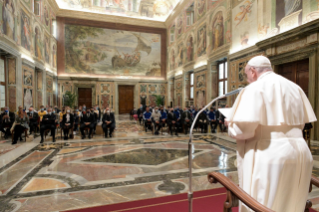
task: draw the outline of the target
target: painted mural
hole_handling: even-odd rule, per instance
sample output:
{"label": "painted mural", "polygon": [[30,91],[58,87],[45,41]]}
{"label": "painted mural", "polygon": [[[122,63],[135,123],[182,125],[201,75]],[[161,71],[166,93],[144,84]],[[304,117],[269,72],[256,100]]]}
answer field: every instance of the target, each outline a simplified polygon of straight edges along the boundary
{"label": "painted mural", "polygon": [[37,25],[35,28],[35,29],[34,46],[35,44],[35,56],[40,60],[44,59],[43,58],[42,52],[43,46],[42,41],[42,37],[40,28]]}
{"label": "painted mural", "polygon": [[180,43],[178,46],[178,67],[182,66],[184,62],[184,56],[185,58],[184,53],[184,47],[183,43]]}
{"label": "painted mural", "polygon": [[32,37],[31,33],[32,33],[30,22],[30,18],[29,17],[24,10],[21,10],[21,46],[28,50],[29,51],[31,51],[32,43],[31,44],[32,40],[31,37]]}
{"label": "painted mural", "polygon": [[16,31],[17,27],[17,13],[16,2],[13,0],[3,0],[5,1],[1,1],[2,11],[1,10],[2,13],[1,17],[2,33],[4,34],[11,39],[15,41],[17,41]]}
{"label": "painted mural", "polygon": [[213,18],[211,28],[212,26],[212,49],[214,50],[220,47],[224,44],[224,19],[223,15],[221,11],[219,11]]}
{"label": "painted mural", "polygon": [[116,75],[145,76],[161,76],[161,36],[158,34],[144,33],[106,29],[91,27],[72,25],[66,25],[65,30],[65,41],[66,73],[80,73],[93,74]]}
{"label": "painted mural", "polygon": [[139,103],[138,107],[141,103],[142,105],[151,106],[156,106],[156,97],[153,95],[162,95],[163,100],[164,104],[167,102],[167,92],[166,94],[167,87],[166,89],[167,85],[166,83],[152,83],[154,84],[146,83],[140,83],[142,84],[138,84],[138,89]]}
{"label": "painted mural", "polygon": [[197,0],[196,7],[197,5],[197,13],[198,15],[197,20],[204,16],[206,11],[206,0]]}
{"label": "painted mural", "polygon": [[44,50],[45,62],[49,64],[50,62],[50,39],[48,35],[46,34],[45,33],[44,40]]}
{"label": "painted mural", "polygon": [[202,55],[206,54],[207,41],[206,32],[206,25],[204,25],[200,27],[197,34],[197,42],[198,40],[197,45],[198,45],[197,48],[197,53],[198,57],[202,56]]}
{"label": "painted mural", "polygon": [[170,69],[173,70],[175,69],[175,63],[176,65],[175,61],[176,63],[175,58],[175,53],[174,49],[172,49],[170,55],[170,60],[169,61],[170,65]]}
{"label": "painted mural", "polygon": [[187,61],[193,61],[194,57],[194,43],[193,39],[194,40],[193,36],[190,35],[187,40]]}
{"label": "painted mural", "polygon": [[199,108],[200,108],[206,105],[206,73],[205,71],[201,71],[203,72],[196,73],[194,77],[195,77],[194,84],[195,82],[194,94],[195,92],[194,100],[194,104]]}
{"label": "painted mural", "polygon": [[44,4],[43,5],[43,11],[42,18],[44,25],[49,32],[51,32],[51,20],[50,9],[46,3]]}
{"label": "painted mural", "polygon": [[102,14],[106,14],[141,18],[145,18],[163,21],[165,21],[179,0],[92,0],[56,0],[60,8],[76,10],[90,12],[97,12]]}
{"label": "painted mural", "polygon": [[53,68],[56,68],[57,66],[57,48],[56,44],[53,44],[52,49],[52,64]]}

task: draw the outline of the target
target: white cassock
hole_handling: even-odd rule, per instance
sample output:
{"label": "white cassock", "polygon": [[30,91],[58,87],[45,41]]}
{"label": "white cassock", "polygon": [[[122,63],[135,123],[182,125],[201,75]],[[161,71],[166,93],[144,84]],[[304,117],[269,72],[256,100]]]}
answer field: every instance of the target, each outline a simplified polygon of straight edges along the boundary
{"label": "white cassock", "polygon": [[[259,202],[277,212],[303,212],[305,208],[313,166],[313,158],[303,137],[302,131],[305,123],[316,122],[316,117],[310,104],[302,89],[297,85],[281,76],[270,71],[261,75],[258,80],[248,86],[241,91],[229,113],[229,134],[237,140],[237,161],[239,181],[240,187]],[[248,207],[240,203],[240,212],[251,211]]]}

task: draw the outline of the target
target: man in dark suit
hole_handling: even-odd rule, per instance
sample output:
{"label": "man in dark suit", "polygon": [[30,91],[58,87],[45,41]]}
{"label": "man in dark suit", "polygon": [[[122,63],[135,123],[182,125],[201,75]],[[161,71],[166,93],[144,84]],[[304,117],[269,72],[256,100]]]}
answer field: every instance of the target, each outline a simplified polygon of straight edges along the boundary
{"label": "man in dark suit", "polygon": [[114,113],[111,113],[109,108],[106,108],[105,112],[102,119],[102,127],[105,134],[105,138],[109,137],[108,136],[108,128],[110,129],[109,136],[112,137],[112,134],[115,128],[115,120]]}
{"label": "man in dark suit", "polygon": [[[8,107],[4,107],[4,112],[1,114],[0,119],[1,117],[0,131],[4,133],[5,134],[4,136],[6,140],[10,134],[10,129],[11,129],[13,124],[15,121],[15,114],[12,112],[10,112]],[[6,131],[5,129],[6,127]]]}
{"label": "man in dark suit", "polygon": [[172,108],[170,108],[170,112],[168,114],[167,121],[169,128],[170,133],[171,131],[171,135],[173,135],[173,128],[174,126],[175,134],[176,135],[178,135],[178,131],[179,123],[177,118],[174,112],[174,109]]}
{"label": "man in dark suit", "polygon": [[32,134],[32,132],[36,132],[35,131],[38,127],[38,122],[39,118],[38,113],[34,112],[34,110],[32,106],[29,108],[29,112],[27,114],[29,118],[29,124],[30,130],[30,134]]}
{"label": "man in dark suit", "polygon": [[51,135],[53,139],[53,142],[55,142],[55,134],[56,124],[57,122],[56,115],[52,113],[52,109],[50,108],[47,109],[47,114],[43,116],[43,118],[41,124],[40,130],[41,138],[41,142],[39,143],[43,143],[44,140],[43,139],[44,131],[48,129],[52,130],[51,131]]}
{"label": "man in dark suit", "polygon": [[187,134],[189,128],[191,127],[192,123],[192,115],[189,109],[187,108],[185,108],[184,112],[182,114],[182,121],[185,135],[186,134]]}
{"label": "man in dark suit", "polygon": [[209,121],[207,115],[203,112],[199,115],[198,122],[199,126],[201,130],[201,133],[207,133],[208,125]]}
{"label": "man in dark suit", "polygon": [[73,132],[72,131],[69,137],[69,132],[71,128],[72,130],[74,123],[74,118],[73,113],[72,115],[69,107],[67,107],[66,110],[66,114],[63,115],[62,123],[61,127],[62,126],[64,134],[64,140],[68,140],[68,137],[72,138],[72,136]]}
{"label": "man in dark suit", "polygon": [[94,128],[95,117],[94,117],[95,115],[91,113],[89,108],[87,108],[86,112],[81,119],[81,123],[80,130],[82,135],[82,139],[84,139],[85,138],[84,129],[88,127],[89,129],[89,139],[91,139],[92,131]]}
{"label": "man in dark suit", "polygon": [[95,111],[95,108],[92,107],[91,110],[91,114],[94,118],[94,119],[93,133],[95,134],[96,128],[98,121],[98,115]]}

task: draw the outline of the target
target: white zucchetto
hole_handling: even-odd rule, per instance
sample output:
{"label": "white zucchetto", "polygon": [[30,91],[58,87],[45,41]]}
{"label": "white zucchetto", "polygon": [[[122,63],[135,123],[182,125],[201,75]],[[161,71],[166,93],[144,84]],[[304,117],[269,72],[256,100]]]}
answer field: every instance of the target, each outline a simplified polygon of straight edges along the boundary
{"label": "white zucchetto", "polygon": [[267,57],[263,56],[255,56],[257,57],[253,57],[250,61],[249,59],[248,65],[254,67],[271,67],[271,63],[269,59]]}

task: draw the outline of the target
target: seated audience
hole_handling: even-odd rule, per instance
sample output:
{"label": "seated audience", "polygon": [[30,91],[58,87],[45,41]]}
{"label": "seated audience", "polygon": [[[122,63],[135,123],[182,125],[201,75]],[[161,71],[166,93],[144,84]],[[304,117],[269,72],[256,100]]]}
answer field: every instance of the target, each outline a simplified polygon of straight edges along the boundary
{"label": "seated audience", "polygon": [[79,109],[78,111],[77,107],[75,107],[73,115],[74,119],[74,126],[73,130],[74,132],[78,131],[79,119]]}
{"label": "seated audience", "polygon": [[43,116],[41,125],[40,129],[41,139],[40,143],[43,143],[44,141],[43,137],[44,135],[45,130],[50,129],[51,131],[51,135],[54,143],[55,141],[55,134],[56,124],[57,122],[56,115],[52,113],[52,109],[50,108],[47,109],[47,114],[46,114]]}
{"label": "seated audience", "polygon": [[175,135],[178,135],[178,130],[179,124],[173,108],[170,108],[170,112],[168,114],[167,121],[169,128],[169,132],[170,130],[171,135],[173,135],[173,129],[174,127]]}
{"label": "seated audience", "polygon": [[182,126],[181,117],[181,109],[180,111],[179,106],[177,106],[174,111],[174,112],[176,119],[177,124],[176,125],[177,131],[180,131],[180,127]]}
{"label": "seated audience", "polygon": [[90,111],[90,108],[87,108],[86,112],[81,119],[81,123],[80,130],[82,135],[82,139],[86,138],[85,137],[84,130],[85,128],[89,128],[89,139],[91,139],[93,128],[94,130],[94,123],[95,121],[94,114],[92,115]]}
{"label": "seated audience", "polygon": [[4,133],[4,138],[7,139],[11,134],[11,132],[10,131],[15,120],[15,115],[14,113],[9,111],[9,107],[4,107],[4,112],[0,115],[1,121],[0,127],[0,131]]}
{"label": "seated audience", "polygon": [[39,109],[38,114],[40,118],[40,124],[41,124],[43,117],[43,116],[47,114],[48,113],[44,110],[44,106],[42,104],[40,107],[40,111]]}
{"label": "seated audience", "polygon": [[69,107],[66,108],[66,113],[64,114],[62,119],[62,123],[61,125],[63,130],[64,136],[64,140],[68,140],[69,136],[71,139],[72,137],[73,132],[72,131],[70,135],[69,134],[70,129],[72,129],[74,124],[74,117],[72,113],[71,115],[71,111]]}
{"label": "seated audience", "polygon": [[[115,118],[114,113],[112,113],[108,107],[107,107],[105,111],[106,111],[103,116],[102,121],[103,122],[102,127],[105,134],[105,138],[109,137],[107,136],[109,135],[110,139],[112,136],[112,134],[115,128]],[[108,133],[108,129],[110,129],[109,133]]]}
{"label": "seated audience", "polygon": [[158,107],[155,107],[154,111],[152,112],[151,119],[152,119],[155,131],[155,135],[158,135],[159,133],[160,128],[161,130],[161,113],[158,109]]}
{"label": "seated audience", "polygon": [[151,128],[152,121],[151,118],[152,114],[149,109],[149,107],[146,107],[146,111],[143,113],[143,117],[145,128],[145,132],[147,132],[147,128]]}
{"label": "seated audience", "polygon": [[181,117],[183,125],[185,135],[186,133],[187,135],[188,130],[188,128],[189,130],[192,124],[192,117],[191,113],[187,107],[186,107],[183,113],[182,112],[182,117]]}
{"label": "seated audience", "polygon": [[93,133],[96,134],[95,131],[96,133],[96,128],[98,121],[98,115],[95,111],[95,108],[93,107],[91,107],[91,114],[94,118]]}
{"label": "seated audience", "polygon": [[210,112],[208,114],[208,118],[210,123],[211,129],[211,133],[216,133],[215,128],[216,130],[216,120],[215,111],[213,107],[211,107]]}
{"label": "seated audience", "polygon": [[29,112],[27,114],[29,118],[29,119],[30,135],[31,133],[36,131],[37,128],[38,130],[38,123],[39,125],[38,120],[39,118],[38,113],[34,112],[34,110],[32,106],[29,108]]}
{"label": "seated audience", "polygon": [[101,115],[101,111],[98,105],[95,105],[95,111],[98,115],[98,124],[100,122],[102,114]]}
{"label": "seated audience", "polygon": [[208,127],[208,123],[209,121],[206,114],[203,112],[199,115],[198,120],[198,124],[201,130],[201,133],[207,133]]}
{"label": "seated audience", "polygon": [[56,114],[59,114],[60,111],[58,107],[56,106],[58,105],[55,105],[54,110]]}
{"label": "seated audience", "polygon": [[63,128],[62,125],[63,116],[66,114],[65,107],[64,105],[62,108],[62,109],[58,115],[59,115],[59,120],[58,118],[60,125],[61,130]]}
{"label": "seated audience", "polygon": [[22,140],[21,136],[24,131],[24,130],[29,129],[28,120],[29,122],[29,120],[28,116],[25,111],[22,107],[23,106],[19,106],[18,113],[17,117],[16,115],[14,130],[14,137],[12,145],[16,144],[19,137],[20,137],[20,140]]}
{"label": "seated audience", "polygon": [[161,123],[162,127],[165,127],[165,125],[167,122],[167,113],[168,113],[166,109],[162,107],[161,108],[160,110],[161,114]]}
{"label": "seated audience", "polygon": [[142,120],[143,120],[143,115],[144,111],[143,107],[144,108],[142,104],[141,104],[139,109],[137,111],[138,118],[139,120],[140,125]]}

